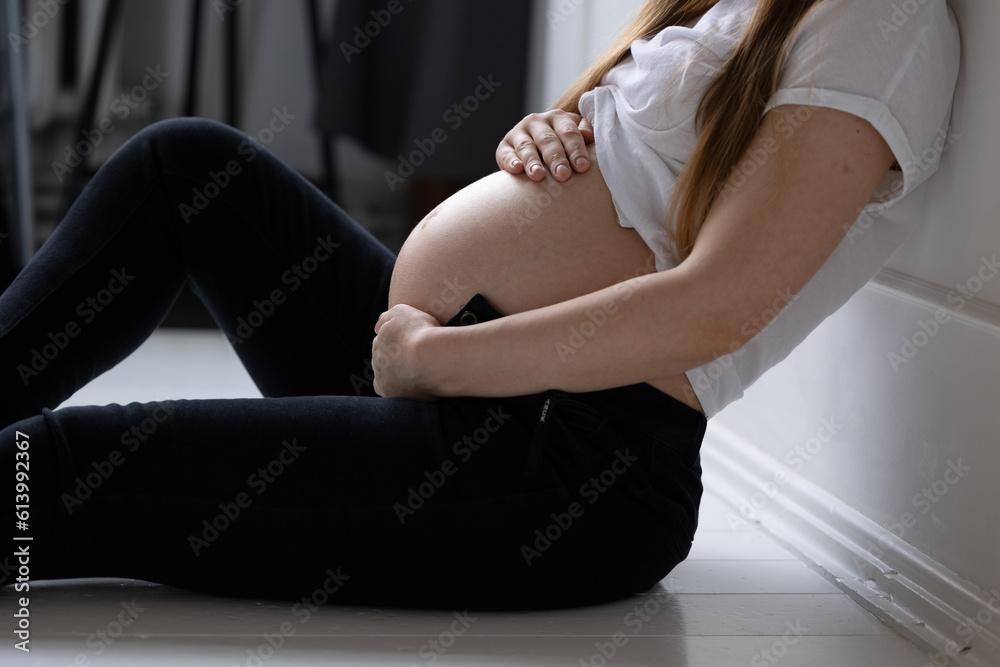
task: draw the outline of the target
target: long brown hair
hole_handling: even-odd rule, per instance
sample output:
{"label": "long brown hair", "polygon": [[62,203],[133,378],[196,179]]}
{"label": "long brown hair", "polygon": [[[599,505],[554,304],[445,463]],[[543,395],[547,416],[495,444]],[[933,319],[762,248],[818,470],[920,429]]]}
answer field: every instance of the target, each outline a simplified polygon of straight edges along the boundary
{"label": "long brown hair", "polygon": [[[689,256],[696,237],[730,172],[736,166],[757,132],[764,109],[777,88],[781,71],[792,35],[803,18],[820,0],[759,0],[753,16],[729,60],[709,85],[698,107],[697,120],[699,131],[697,143],[686,163],[672,192],[668,215],[676,218],[676,229],[667,228],[682,260]],[[668,26],[688,24],[716,5],[720,0],[648,0],[636,17],[615,42],[564,94],[554,107],[579,114],[579,100],[584,93],[596,87],[607,73],[627,56],[634,40],[651,38]]]}

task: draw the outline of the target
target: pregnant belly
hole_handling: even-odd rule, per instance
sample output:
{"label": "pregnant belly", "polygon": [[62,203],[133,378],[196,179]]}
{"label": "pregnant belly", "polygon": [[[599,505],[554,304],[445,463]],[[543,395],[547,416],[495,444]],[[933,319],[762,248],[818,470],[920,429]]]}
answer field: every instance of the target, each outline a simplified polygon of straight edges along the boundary
{"label": "pregnant belly", "polygon": [[[392,276],[388,305],[403,303],[432,314],[444,324],[476,293],[480,293],[499,311],[508,315],[557,303],[613,285],[628,278],[655,270],[652,252],[634,230],[620,227],[610,194],[591,150],[593,168],[560,184],[550,177],[540,183],[504,172],[493,173],[450,197],[419,223],[401,249]],[[668,378],[648,378],[650,384],[700,410],[686,377],[682,374]]]}
{"label": "pregnant belly", "polygon": [[622,228],[617,222],[615,207],[597,166],[561,184],[550,178],[538,184],[525,177],[498,172],[476,182],[445,201],[416,226],[399,253],[390,288],[390,305],[405,303],[430,313],[444,323],[477,291],[507,315],[556,303],[612,285],[637,273],[654,271],[651,252],[634,230]]}

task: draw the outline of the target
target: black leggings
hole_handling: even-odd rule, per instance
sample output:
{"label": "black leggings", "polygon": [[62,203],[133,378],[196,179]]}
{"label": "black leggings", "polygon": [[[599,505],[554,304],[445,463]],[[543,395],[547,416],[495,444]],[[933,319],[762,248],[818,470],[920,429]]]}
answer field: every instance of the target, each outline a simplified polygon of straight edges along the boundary
{"label": "black leggings", "polygon": [[[385,308],[394,255],[305,180],[240,132],[212,121],[180,119],[154,124],[134,137],[101,168],[53,235],[0,299],[0,427],[0,487],[3,491],[0,583],[18,578],[17,552],[29,546],[31,579],[101,576],[138,578],[212,593],[357,604],[490,609],[562,607],[609,601],[648,590],[687,555],[701,495],[699,452],[705,416],[645,384],[579,394],[557,391],[507,398],[447,398],[432,402],[379,398],[372,391],[370,357],[374,323]],[[49,410],[135,349],[161,323],[185,282],[200,296],[266,398],[185,401]],[[471,311],[481,321],[501,316],[478,294],[449,324]],[[27,494],[15,498],[15,465],[28,459]]]}

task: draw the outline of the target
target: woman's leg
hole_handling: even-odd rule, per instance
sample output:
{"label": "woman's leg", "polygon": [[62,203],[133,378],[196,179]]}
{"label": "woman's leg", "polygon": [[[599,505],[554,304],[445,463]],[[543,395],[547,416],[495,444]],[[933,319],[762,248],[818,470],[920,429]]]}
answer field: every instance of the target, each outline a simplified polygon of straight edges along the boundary
{"label": "woman's leg", "polygon": [[[30,496],[21,532],[9,509],[15,499],[4,493],[3,535],[31,536],[31,542],[3,541],[0,560],[10,582],[17,576],[16,549],[29,548],[28,574],[35,579],[95,576],[133,577],[212,593],[301,601],[296,609],[305,615],[309,602],[481,609],[541,608],[599,603],[646,591],[688,553],[700,489],[696,460],[702,425],[687,413],[670,414],[669,442],[633,432],[633,425],[573,399],[550,411],[547,442],[534,463],[530,444],[544,396],[446,399],[432,403],[365,397],[328,396],[263,399],[185,401],[62,409],[0,431],[0,466],[13,470],[17,442],[25,443],[30,456]],[[654,406],[625,394],[618,403],[643,410]]]}
{"label": "woman's leg", "polygon": [[199,295],[228,338],[265,396],[332,394],[373,394],[367,378],[373,324],[386,305],[393,255],[304,179],[242,133],[221,124],[201,119],[180,119],[158,123],[137,134],[101,168],[49,240],[0,299],[0,426],[54,407],[80,387],[130,354],[164,318],[186,280]]}

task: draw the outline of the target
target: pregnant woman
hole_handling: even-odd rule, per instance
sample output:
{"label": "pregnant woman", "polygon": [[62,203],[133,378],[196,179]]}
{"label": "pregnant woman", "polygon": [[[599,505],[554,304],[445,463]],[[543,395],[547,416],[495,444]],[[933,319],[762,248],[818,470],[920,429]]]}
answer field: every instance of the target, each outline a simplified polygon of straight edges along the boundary
{"label": "pregnant woman", "polygon": [[[214,593],[360,604],[486,609],[558,607],[609,601],[648,590],[688,554],[701,494],[699,448],[707,422],[872,277],[912,228],[946,134],[958,65],[957,29],[944,0],[929,0],[899,26],[886,2],[754,0],[651,0],[613,48],[550,111],[519,122],[498,147],[499,170],[449,199],[419,223],[396,258],[312,186],[240,132],[207,120],[185,119],[157,123],[136,135],[102,167],[50,239],[0,299],[1,447],[5,580],[101,576],[132,577]],[[156,329],[186,282],[201,297],[266,398],[180,401],[50,410],[84,384],[125,357]],[[17,565],[30,547],[30,573]]]}

